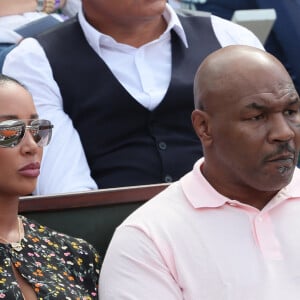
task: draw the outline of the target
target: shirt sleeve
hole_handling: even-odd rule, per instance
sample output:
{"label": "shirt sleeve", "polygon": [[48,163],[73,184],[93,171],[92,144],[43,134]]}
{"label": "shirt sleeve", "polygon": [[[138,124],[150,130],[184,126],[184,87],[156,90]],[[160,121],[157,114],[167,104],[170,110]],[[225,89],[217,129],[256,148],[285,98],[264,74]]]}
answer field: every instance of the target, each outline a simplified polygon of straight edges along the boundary
{"label": "shirt sleeve", "polygon": [[4,62],[3,69],[3,73],[15,78],[25,85],[32,94],[36,108],[40,118],[49,119],[54,125],[52,139],[49,145],[45,147],[41,169],[41,173],[39,177],[35,194],[48,194],[96,189],[97,185],[90,175],[90,171],[78,133],[73,126],[72,122],[68,115],[63,111],[62,98],[59,88],[53,77],[52,71],[43,49],[35,39],[29,38],[24,40],[8,54]]}
{"label": "shirt sleeve", "polygon": [[212,15],[212,23],[215,34],[222,47],[226,47],[226,46],[238,44],[239,45],[245,45],[255,47],[264,50],[264,47],[256,36],[256,35],[246,28],[242,26],[222,18]]}
{"label": "shirt sleeve", "polygon": [[79,10],[81,6],[81,0],[67,0],[65,5],[62,9],[62,12],[66,15],[70,17],[74,16]]}
{"label": "shirt sleeve", "polygon": [[131,300],[151,300],[155,299],[172,300],[183,300],[183,295],[180,287],[172,275],[159,251],[151,239],[144,232],[134,227],[124,226],[117,229],[115,233],[105,256],[100,275],[99,288],[99,299],[104,300],[118,300],[122,299]]}

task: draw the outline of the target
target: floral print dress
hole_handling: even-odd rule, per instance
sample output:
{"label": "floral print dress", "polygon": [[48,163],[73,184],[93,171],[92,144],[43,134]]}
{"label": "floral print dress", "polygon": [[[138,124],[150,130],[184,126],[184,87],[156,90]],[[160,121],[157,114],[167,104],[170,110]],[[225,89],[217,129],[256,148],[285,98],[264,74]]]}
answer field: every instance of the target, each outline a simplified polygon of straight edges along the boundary
{"label": "floral print dress", "polygon": [[31,285],[37,296],[37,300],[44,299],[60,299],[81,300],[98,299],[97,287],[98,283],[100,264],[99,256],[94,248],[84,240],[75,238],[55,231],[36,222],[20,215],[24,228],[24,237],[21,241],[22,248],[14,247],[10,244],[2,244],[0,241],[0,299],[24,300],[23,296],[13,272],[12,264],[25,280]]}

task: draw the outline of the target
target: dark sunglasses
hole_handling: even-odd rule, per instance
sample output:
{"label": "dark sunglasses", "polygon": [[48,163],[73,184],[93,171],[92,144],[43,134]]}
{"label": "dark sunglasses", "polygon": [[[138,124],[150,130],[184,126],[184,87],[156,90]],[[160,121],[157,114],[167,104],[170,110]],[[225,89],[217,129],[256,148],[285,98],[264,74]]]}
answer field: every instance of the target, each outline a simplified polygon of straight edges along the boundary
{"label": "dark sunglasses", "polygon": [[[49,120],[35,119],[31,120],[22,120],[17,119],[13,120],[7,120],[0,122],[0,147],[7,148],[12,148],[18,145],[22,140],[25,134],[27,128],[31,133],[35,142],[36,142],[39,147],[43,147],[49,144],[52,134],[52,130],[53,126]],[[25,121],[27,122],[29,121],[29,125],[26,125]]]}

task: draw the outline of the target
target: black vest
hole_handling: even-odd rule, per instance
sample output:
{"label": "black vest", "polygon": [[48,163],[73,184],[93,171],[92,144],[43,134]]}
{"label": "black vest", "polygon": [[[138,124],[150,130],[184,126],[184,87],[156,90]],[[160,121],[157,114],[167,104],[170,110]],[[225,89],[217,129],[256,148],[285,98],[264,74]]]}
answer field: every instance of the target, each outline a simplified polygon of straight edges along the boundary
{"label": "black vest", "polygon": [[136,101],[123,87],[114,76],[104,62],[87,43],[76,17],[67,21],[57,29],[48,32],[37,38],[44,49],[49,60],[56,81],[62,94],[64,110],[70,117],[79,133],[91,171],[92,176],[100,188],[135,185],[139,185],[173,181],[178,179],[192,168],[195,161],[203,155],[201,144],[192,127],[191,120],[191,113],[194,107],[193,96],[193,79],[198,66],[209,53],[221,47],[213,31],[210,17],[179,17],[187,36],[189,48],[185,47],[175,32],[171,32],[172,46],[172,74],[169,88],[161,104],[152,112],[146,109]]}

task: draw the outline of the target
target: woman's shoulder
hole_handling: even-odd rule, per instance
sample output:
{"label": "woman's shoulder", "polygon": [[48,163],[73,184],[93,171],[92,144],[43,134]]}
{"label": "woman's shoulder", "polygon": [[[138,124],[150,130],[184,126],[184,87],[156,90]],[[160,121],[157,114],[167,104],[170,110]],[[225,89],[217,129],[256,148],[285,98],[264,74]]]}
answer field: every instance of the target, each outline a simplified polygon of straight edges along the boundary
{"label": "woman's shoulder", "polygon": [[28,241],[28,239],[33,242],[38,239],[41,244],[41,242],[50,247],[57,249],[72,251],[73,255],[77,253],[80,255],[89,255],[98,256],[98,252],[96,250],[93,245],[92,245],[82,238],[71,236],[67,234],[60,232],[41,224],[34,220],[20,215],[20,217],[23,223],[24,229],[24,236]]}

